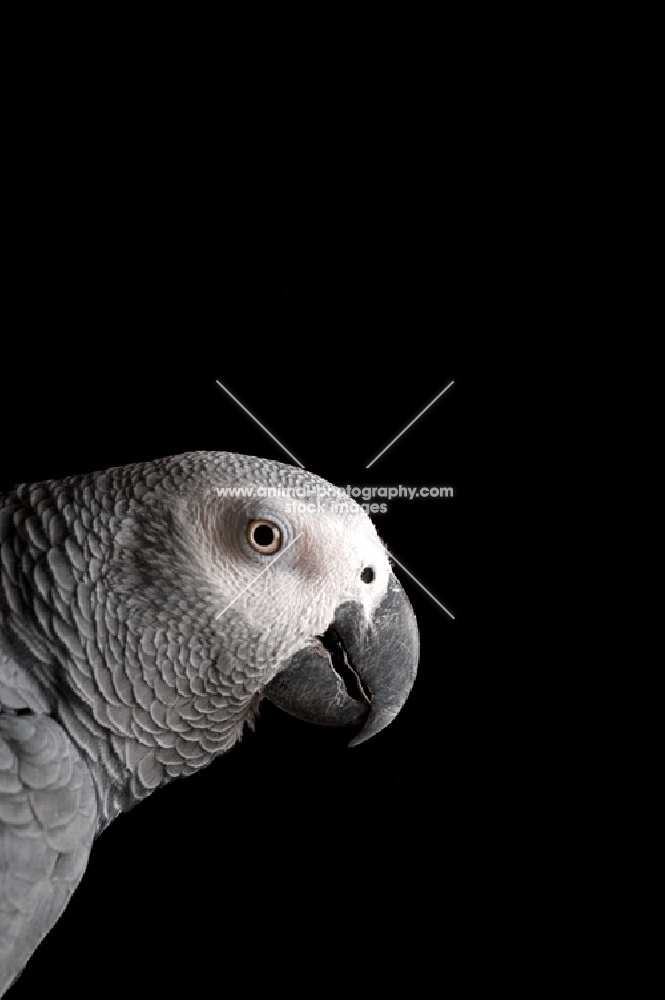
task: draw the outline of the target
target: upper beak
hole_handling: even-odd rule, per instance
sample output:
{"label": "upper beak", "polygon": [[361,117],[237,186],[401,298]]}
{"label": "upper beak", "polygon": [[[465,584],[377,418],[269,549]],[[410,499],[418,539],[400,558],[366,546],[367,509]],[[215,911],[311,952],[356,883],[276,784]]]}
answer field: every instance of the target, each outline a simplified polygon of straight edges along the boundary
{"label": "upper beak", "polygon": [[329,726],[352,726],[364,723],[363,727],[350,743],[351,747],[361,743],[386,727],[399,712],[406,700],[415,680],[419,649],[417,622],[405,593],[395,576],[391,573],[386,594],[369,626],[364,623],[362,606],[352,601],[340,605],[330,626],[314,645],[298,651],[283,670],[266,686],[263,694],[279,708],[303,720]]}

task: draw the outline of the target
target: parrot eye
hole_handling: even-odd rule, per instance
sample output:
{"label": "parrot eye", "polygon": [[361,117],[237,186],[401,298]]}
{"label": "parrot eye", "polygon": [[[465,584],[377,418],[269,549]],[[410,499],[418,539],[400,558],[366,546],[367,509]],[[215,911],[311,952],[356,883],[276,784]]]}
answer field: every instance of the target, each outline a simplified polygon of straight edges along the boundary
{"label": "parrot eye", "polygon": [[367,584],[373,582],[375,576],[373,568],[369,567],[365,567],[362,571],[360,575],[363,582]]}
{"label": "parrot eye", "polygon": [[272,554],[276,552],[281,548],[282,540],[282,533],[279,527],[273,522],[266,520],[251,520],[248,525],[247,530],[247,539],[251,547],[256,551],[263,554]]}

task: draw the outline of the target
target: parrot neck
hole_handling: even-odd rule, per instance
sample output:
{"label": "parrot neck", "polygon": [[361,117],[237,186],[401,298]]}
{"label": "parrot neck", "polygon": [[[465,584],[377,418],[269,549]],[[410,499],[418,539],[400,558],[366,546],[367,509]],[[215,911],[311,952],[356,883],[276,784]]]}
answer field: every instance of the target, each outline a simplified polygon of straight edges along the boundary
{"label": "parrot neck", "polygon": [[[58,702],[62,724],[88,761],[97,791],[103,829],[111,820],[147,797],[152,791],[174,779],[192,774],[232,747],[241,737],[246,723],[252,728],[261,694],[221,683],[219,673],[210,662],[199,666],[199,672],[191,681],[183,679],[170,688],[159,670],[136,669],[125,703],[117,696],[112,700],[107,682],[99,685],[106,690],[103,699],[97,689],[84,693],[74,680],[70,681],[70,695]],[[112,672],[106,681],[113,682]]]}

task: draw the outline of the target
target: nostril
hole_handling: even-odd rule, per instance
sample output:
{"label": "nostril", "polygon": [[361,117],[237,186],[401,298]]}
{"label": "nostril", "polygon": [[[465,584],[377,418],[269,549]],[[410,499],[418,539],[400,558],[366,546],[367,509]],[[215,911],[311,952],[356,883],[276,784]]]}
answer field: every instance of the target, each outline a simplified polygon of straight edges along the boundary
{"label": "nostril", "polygon": [[374,571],[371,567],[365,567],[362,571],[360,575],[362,581],[367,584],[371,583],[374,579],[375,576]]}

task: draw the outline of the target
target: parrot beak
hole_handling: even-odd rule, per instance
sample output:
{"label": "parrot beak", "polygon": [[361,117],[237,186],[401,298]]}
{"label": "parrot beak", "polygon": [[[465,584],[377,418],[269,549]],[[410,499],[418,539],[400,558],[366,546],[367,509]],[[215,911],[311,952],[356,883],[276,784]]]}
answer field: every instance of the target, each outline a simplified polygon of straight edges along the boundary
{"label": "parrot beak", "polygon": [[383,729],[396,717],[406,700],[415,680],[419,651],[418,631],[415,616],[404,591],[392,573],[386,594],[368,628],[365,624],[361,605],[351,601],[340,605],[331,624],[315,645],[298,651],[279,674],[266,687],[263,694],[280,709],[302,720],[328,726],[364,726],[351,741],[350,746],[358,745]]}

